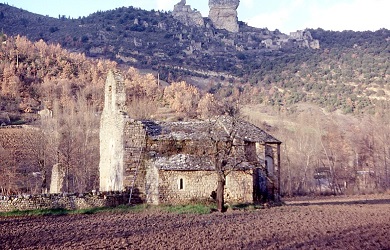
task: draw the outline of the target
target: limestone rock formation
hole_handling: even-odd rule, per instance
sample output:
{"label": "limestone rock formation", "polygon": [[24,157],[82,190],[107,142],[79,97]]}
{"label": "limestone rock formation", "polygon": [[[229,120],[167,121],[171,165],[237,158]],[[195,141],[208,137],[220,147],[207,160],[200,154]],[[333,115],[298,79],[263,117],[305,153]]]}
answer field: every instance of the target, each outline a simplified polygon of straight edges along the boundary
{"label": "limestone rock formation", "polygon": [[319,49],[320,47],[319,41],[313,38],[309,30],[299,30],[295,32],[290,32],[290,38],[296,40],[297,44],[298,42],[299,47],[303,47],[315,49]]}
{"label": "limestone rock formation", "polygon": [[272,38],[268,38],[261,41],[261,44],[266,48],[272,50],[278,50],[282,48],[304,48],[319,49],[320,45],[319,40],[313,39],[312,35],[311,35],[310,31],[306,30],[299,30],[295,32],[290,32],[290,35],[283,34],[281,33],[271,39]]}
{"label": "limestone rock formation", "polygon": [[204,20],[200,12],[196,10],[192,10],[190,6],[191,5],[186,5],[186,0],[182,0],[174,6],[174,9],[172,13],[173,17],[178,20],[182,23],[188,26],[191,26],[204,27]]}
{"label": "limestone rock formation", "polygon": [[100,160],[99,164],[100,178],[100,191],[121,191],[124,189],[123,180],[124,165],[123,156],[124,145],[123,134],[127,116],[124,112],[126,98],[124,84],[122,76],[118,73],[110,71],[108,74],[105,85],[105,99],[103,111],[101,116],[100,131]]}
{"label": "limestone rock formation", "polygon": [[240,0],[209,0],[209,7],[210,9],[209,13],[209,17],[213,23],[216,28],[221,29],[225,29],[231,32],[238,32],[239,28],[237,14],[237,9],[239,5]]}

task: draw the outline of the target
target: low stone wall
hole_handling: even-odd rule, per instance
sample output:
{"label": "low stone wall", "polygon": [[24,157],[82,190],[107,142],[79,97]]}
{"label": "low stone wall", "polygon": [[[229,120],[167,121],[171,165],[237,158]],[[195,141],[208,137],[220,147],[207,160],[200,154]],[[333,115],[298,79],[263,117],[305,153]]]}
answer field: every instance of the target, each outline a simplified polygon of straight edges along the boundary
{"label": "low stone wall", "polygon": [[128,203],[129,193],[109,192],[105,192],[103,193],[72,194],[51,194],[29,195],[7,196],[0,196],[0,212],[6,212],[18,210],[22,211],[40,209],[53,209],[60,208],[72,210],[79,209],[84,209],[98,207],[113,207]]}

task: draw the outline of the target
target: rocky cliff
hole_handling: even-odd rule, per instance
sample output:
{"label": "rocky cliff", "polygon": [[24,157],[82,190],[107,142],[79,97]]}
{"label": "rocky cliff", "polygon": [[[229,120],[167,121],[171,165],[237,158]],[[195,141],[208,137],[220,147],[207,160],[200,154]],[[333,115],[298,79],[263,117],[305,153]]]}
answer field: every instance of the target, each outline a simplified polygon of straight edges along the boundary
{"label": "rocky cliff", "polygon": [[192,10],[190,6],[191,5],[186,5],[186,0],[181,0],[180,2],[175,5],[172,14],[173,17],[178,20],[185,25],[190,26],[204,27],[204,21],[202,16],[200,12],[196,10]]}
{"label": "rocky cliff", "polygon": [[[49,43],[59,43],[64,47],[71,50],[84,53],[88,56],[93,57],[114,59],[120,64],[124,63],[136,67],[157,70],[161,79],[168,81],[175,81],[182,78],[186,75],[207,76],[217,77],[223,75],[230,78],[229,74],[236,76],[247,76],[268,58],[272,59],[276,56],[287,56],[286,52],[296,53],[298,48],[319,48],[317,36],[313,33],[313,41],[307,30],[289,35],[284,34],[277,30],[273,31],[248,26],[243,22],[239,22],[239,32],[230,32],[224,28],[216,30],[218,24],[207,18],[201,19],[198,12],[199,26],[204,22],[204,27],[186,25],[182,22],[198,23],[192,18],[181,21],[173,17],[172,12],[147,11],[131,7],[125,7],[115,10],[93,14],[85,18],[77,19],[58,19],[32,14],[10,6],[0,4],[0,12],[4,12],[4,17],[1,21],[4,32],[10,35],[22,34],[27,36],[34,41],[41,39]],[[238,27],[235,12],[240,1],[210,1],[211,13],[219,8],[220,12],[224,8],[234,12],[233,22],[224,21],[226,29],[237,31]],[[187,17],[194,16],[184,1],[177,0],[175,11],[176,17],[187,12]],[[25,20],[26,26],[17,18],[22,13]],[[55,32],[51,27],[58,27]],[[39,25],[40,21],[46,25]],[[2,119],[0,113],[0,121],[8,119]]]}
{"label": "rocky cliff", "polygon": [[209,7],[210,9],[209,13],[209,17],[217,29],[225,29],[231,32],[238,32],[239,28],[237,14],[237,9],[239,5],[239,0],[209,0]]}

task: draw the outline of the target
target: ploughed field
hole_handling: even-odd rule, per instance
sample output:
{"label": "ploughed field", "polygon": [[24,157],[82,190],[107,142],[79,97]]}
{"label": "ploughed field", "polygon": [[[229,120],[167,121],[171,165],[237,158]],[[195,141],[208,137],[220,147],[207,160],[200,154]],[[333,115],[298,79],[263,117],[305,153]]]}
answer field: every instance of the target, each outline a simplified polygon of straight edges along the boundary
{"label": "ploughed field", "polygon": [[330,198],[319,200],[295,200],[287,201],[285,206],[249,211],[229,211],[223,214],[215,212],[207,215],[182,215],[160,212],[122,213],[102,213],[90,215],[77,215],[0,218],[0,249],[116,249],[120,248],[125,249],[297,249],[390,249],[390,194],[384,195]]}

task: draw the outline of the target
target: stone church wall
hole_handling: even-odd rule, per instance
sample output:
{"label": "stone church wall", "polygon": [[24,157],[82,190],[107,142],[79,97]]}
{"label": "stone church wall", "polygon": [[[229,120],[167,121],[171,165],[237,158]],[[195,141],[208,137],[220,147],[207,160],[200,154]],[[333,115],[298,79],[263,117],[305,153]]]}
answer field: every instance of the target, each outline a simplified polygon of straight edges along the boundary
{"label": "stone church wall", "polygon": [[[160,203],[176,204],[177,203],[187,203],[196,200],[206,200],[211,198],[211,193],[216,190],[217,184],[217,174],[213,171],[165,171],[159,170],[159,199]],[[227,177],[225,193],[225,198],[227,202],[249,202],[253,201],[253,179],[252,174],[238,171],[229,174]]]}
{"label": "stone church wall", "polygon": [[145,191],[145,178],[146,172],[144,163],[144,159],[146,143],[145,130],[142,122],[129,120],[126,123],[124,131],[124,165],[124,187],[128,189],[132,188],[134,182],[134,193],[133,193],[138,200],[138,202],[142,202],[146,200]]}

